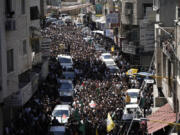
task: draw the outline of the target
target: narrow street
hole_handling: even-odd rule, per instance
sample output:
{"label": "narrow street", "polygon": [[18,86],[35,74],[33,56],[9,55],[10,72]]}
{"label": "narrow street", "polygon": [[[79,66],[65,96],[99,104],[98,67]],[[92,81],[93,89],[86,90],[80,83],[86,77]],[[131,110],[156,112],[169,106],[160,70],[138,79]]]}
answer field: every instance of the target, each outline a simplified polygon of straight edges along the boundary
{"label": "narrow street", "polygon": [[[8,131],[16,135],[44,135],[52,133],[56,131],[51,131],[51,128],[59,126],[65,135],[122,135],[126,134],[132,121],[130,120],[123,119],[124,107],[131,101],[127,101],[127,97],[126,90],[131,88],[136,89],[140,88],[142,81],[137,79],[137,78],[126,75],[126,73],[131,67],[131,65],[124,54],[118,51],[118,47],[115,47],[115,50],[112,54],[112,58],[115,62],[114,65],[110,65],[110,67],[117,67],[116,70],[111,70],[108,64],[102,61],[101,55],[111,51],[111,49],[105,46],[111,43],[104,37],[98,34],[90,35],[83,33],[83,29],[72,26],[63,26],[53,24],[41,31],[43,37],[49,38],[52,40],[51,47],[51,56],[49,62],[49,73],[47,79],[39,85],[39,89],[29,102],[24,107],[12,124],[8,129]],[[64,123],[58,119],[58,113],[56,116],[52,116],[53,109],[58,105],[64,104],[67,101],[71,109],[69,113],[68,121]],[[59,89],[63,84],[57,80],[67,80],[65,79],[72,80],[74,88],[72,98],[66,96],[62,96]],[[58,58],[60,54],[63,56],[72,56],[73,66],[70,68],[64,67],[58,62],[60,62]],[[146,129],[140,126],[140,122],[133,122],[131,129],[129,134],[136,135],[140,135]],[[111,126],[109,131],[107,121],[108,114],[111,119]],[[91,36],[92,40],[91,42],[84,40],[86,36]],[[66,76],[64,72],[73,72],[74,76]],[[102,43],[99,47],[104,49],[97,49],[96,45]],[[140,115],[142,118],[142,114],[138,114]]]}
{"label": "narrow street", "polygon": [[180,123],[180,106],[179,102],[180,98],[180,48],[179,44],[180,40],[180,3],[176,0],[70,0],[1,0],[0,6],[0,45],[0,135],[178,135]]}

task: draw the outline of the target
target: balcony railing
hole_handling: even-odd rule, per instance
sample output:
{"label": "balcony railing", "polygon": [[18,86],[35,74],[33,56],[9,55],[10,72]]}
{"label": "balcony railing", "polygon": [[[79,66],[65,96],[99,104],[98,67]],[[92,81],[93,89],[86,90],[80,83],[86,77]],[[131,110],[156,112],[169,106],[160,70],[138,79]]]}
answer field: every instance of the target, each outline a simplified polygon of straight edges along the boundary
{"label": "balcony railing", "polygon": [[175,53],[175,47],[176,47],[175,43],[174,32],[174,28],[172,27],[161,27],[160,30],[161,28],[160,42],[160,46],[165,55],[169,58],[168,59],[172,60],[175,54],[174,51]]}
{"label": "balcony railing", "polygon": [[136,46],[134,44],[126,42],[122,42],[122,50],[124,53],[133,54],[135,55],[136,53]]}
{"label": "balcony railing", "polygon": [[161,44],[162,48],[162,49],[164,53],[164,55],[165,53],[167,57],[171,60],[172,60],[172,59],[174,55],[173,56],[175,49],[174,50],[175,46],[175,42],[173,40],[169,39],[166,40],[161,43],[162,45]]}

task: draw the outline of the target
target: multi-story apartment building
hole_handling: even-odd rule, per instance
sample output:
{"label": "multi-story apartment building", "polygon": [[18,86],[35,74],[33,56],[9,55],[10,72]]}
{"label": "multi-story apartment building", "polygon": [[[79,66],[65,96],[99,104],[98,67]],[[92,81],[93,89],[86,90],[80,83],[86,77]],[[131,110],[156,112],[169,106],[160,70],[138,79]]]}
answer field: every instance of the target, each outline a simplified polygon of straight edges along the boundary
{"label": "multi-story apartment building", "polygon": [[[154,102],[156,107],[159,107],[164,105],[164,103],[168,103],[170,107],[169,107],[175,114],[168,118],[168,122],[169,121],[173,119],[175,120],[172,122],[178,122],[179,120],[179,115],[180,103],[179,105],[180,98],[179,87],[180,89],[179,72],[180,74],[179,65],[180,52],[179,43],[180,39],[179,34],[179,28],[178,9],[177,1],[175,0],[167,1],[169,0],[154,0],[153,3],[153,9],[156,13],[155,35],[155,59],[154,63],[155,67],[155,75],[156,85],[154,85],[154,96],[155,101]],[[163,113],[166,118],[169,112],[169,110],[167,110],[168,113]],[[173,131],[178,128],[174,128],[174,130],[172,130],[168,133],[176,132],[178,131]],[[162,100],[159,99],[164,99]]]}
{"label": "multi-story apartment building", "polygon": [[40,41],[35,42],[35,43],[30,40],[33,38],[38,39],[40,36],[40,12],[45,13],[44,9],[45,5],[43,0],[1,0],[0,3],[0,63],[0,134],[2,134],[2,125],[7,123],[8,121],[12,119],[14,113],[17,109],[25,104],[31,97],[34,92],[32,88],[35,84],[33,83],[36,77],[32,69],[33,66],[39,64],[37,63],[42,63],[40,49]]}
{"label": "multi-story apartment building", "polygon": [[[175,85],[173,80],[176,73],[176,66],[174,62],[174,49],[176,48],[175,39],[175,31],[174,22],[176,14],[176,0],[172,0],[171,2],[167,0],[157,0],[155,1],[154,2],[153,9],[157,12],[156,15],[155,34],[155,63],[156,75],[159,76],[156,80],[157,80],[157,87],[162,90],[163,95],[166,97],[172,107],[175,109],[175,102],[174,102],[176,95]],[[168,12],[168,16],[166,15]]]}
{"label": "multi-story apartment building", "polygon": [[[122,50],[124,53],[128,53],[130,57],[130,60],[135,63],[133,64],[149,65],[151,61],[153,54],[153,44],[154,38],[153,25],[152,6],[153,5],[152,0],[122,0],[121,3],[121,10],[122,8],[121,15],[120,38],[121,42]],[[148,42],[146,41],[149,40]]]}

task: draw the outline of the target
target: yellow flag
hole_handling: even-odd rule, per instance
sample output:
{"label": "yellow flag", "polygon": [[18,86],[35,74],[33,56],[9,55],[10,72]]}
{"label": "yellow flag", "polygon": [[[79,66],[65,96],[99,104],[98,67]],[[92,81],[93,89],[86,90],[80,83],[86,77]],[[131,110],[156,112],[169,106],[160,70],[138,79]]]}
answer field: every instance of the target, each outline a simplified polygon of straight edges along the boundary
{"label": "yellow flag", "polygon": [[126,103],[130,103],[131,100],[129,95],[126,95],[126,101],[125,99]]}
{"label": "yellow flag", "polygon": [[138,69],[130,68],[132,69],[129,69],[126,73],[126,75],[132,75],[137,73]]}
{"label": "yellow flag", "polygon": [[115,124],[112,119],[109,113],[108,112],[107,121],[107,132],[110,132],[112,129],[113,131],[113,129],[115,126]]}
{"label": "yellow flag", "polygon": [[114,46],[112,46],[111,49],[112,52],[114,52]]}
{"label": "yellow flag", "polygon": [[98,133],[97,127],[96,130],[96,135],[100,135]]}

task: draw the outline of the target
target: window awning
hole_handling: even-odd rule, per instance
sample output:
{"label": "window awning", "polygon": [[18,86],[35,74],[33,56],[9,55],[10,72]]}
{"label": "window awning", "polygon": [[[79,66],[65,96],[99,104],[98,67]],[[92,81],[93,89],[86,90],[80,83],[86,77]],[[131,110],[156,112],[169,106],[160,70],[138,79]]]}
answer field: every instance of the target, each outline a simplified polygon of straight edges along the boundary
{"label": "window awning", "polygon": [[176,115],[173,111],[170,105],[168,103],[158,109],[157,111],[153,113],[150,116],[146,117],[150,120],[147,122],[147,126],[148,134],[149,134],[153,133],[167,126],[171,123],[176,121]]}

